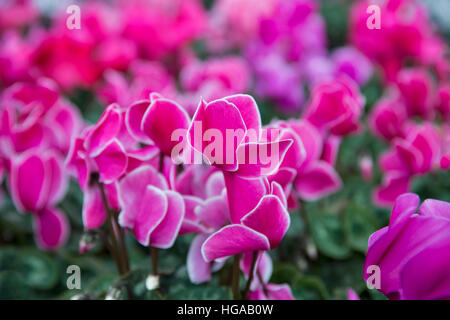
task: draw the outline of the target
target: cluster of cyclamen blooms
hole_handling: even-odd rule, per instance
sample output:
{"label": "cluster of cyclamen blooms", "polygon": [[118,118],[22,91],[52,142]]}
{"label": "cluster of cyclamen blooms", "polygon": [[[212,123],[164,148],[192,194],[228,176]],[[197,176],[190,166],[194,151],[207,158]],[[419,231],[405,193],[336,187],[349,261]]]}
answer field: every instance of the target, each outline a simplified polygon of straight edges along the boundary
{"label": "cluster of cyclamen blooms", "polygon": [[[378,205],[391,206],[398,196],[410,190],[412,181],[415,176],[426,174],[431,171],[442,170],[448,170],[450,166],[450,82],[441,82],[437,88],[435,82],[426,69],[406,69],[399,72],[397,80],[382,99],[374,107],[369,118],[369,124],[374,134],[388,142],[391,148],[379,157],[379,165],[384,174],[382,185],[374,192],[374,200]],[[416,119],[422,120],[418,123]]]}
{"label": "cluster of cyclamen blooms", "polygon": [[[170,248],[177,236],[189,233],[197,234],[189,251],[187,264],[190,278],[195,284],[209,280],[212,272],[222,267],[226,258],[243,254],[240,266],[246,275],[255,272],[249,298],[291,298],[290,288],[267,283],[271,272],[270,258],[265,252],[278,246],[290,224],[289,210],[298,206],[298,199],[314,200],[338,190],[341,186],[341,180],[333,167],[341,136],[357,131],[359,118],[363,110],[364,102],[356,84],[346,78],[338,81],[322,83],[315,88],[305,119],[284,121],[278,120],[267,126],[262,126],[258,107],[252,97],[243,94],[226,97],[208,102],[202,99],[192,119],[182,106],[155,93],[150,94],[149,99],[137,101],[125,109],[115,103],[108,106],[97,123],[85,129],[73,142],[66,164],[75,173],[84,192],[83,221],[87,229],[98,229],[108,218],[108,209],[119,211],[118,222],[120,227],[130,229],[142,245],[157,248]],[[234,139],[216,140],[227,136],[231,130]],[[257,266],[250,271],[252,263]],[[201,159],[200,164],[194,159]]]}
{"label": "cluster of cyclamen blooms", "polygon": [[[78,87],[93,88],[106,103],[121,102],[125,105],[147,97],[149,92],[155,91],[182,104],[192,117],[199,96],[211,100],[249,90],[252,77],[256,96],[274,101],[279,110],[288,113],[300,111],[305,102],[305,95],[300,88],[305,84],[312,86],[320,81],[345,74],[361,85],[367,81],[373,72],[369,60],[353,47],[339,48],[329,56],[327,54],[325,24],[318,11],[318,3],[313,0],[282,1],[278,0],[247,1],[225,0],[216,1],[209,17],[199,0],[116,0],[109,4],[99,1],[82,2],[81,29],[69,30],[66,25],[67,13],[57,11],[50,14],[51,28],[43,30],[38,24],[39,13],[30,1],[24,1],[3,9],[10,14],[0,26],[0,79],[7,85],[20,81],[33,81],[43,76],[51,78],[67,93]],[[208,49],[221,55],[201,62],[188,44],[196,39],[206,40]],[[229,49],[239,48],[243,53],[243,57],[229,56]],[[174,74],[180,74],[181,91],[176,90]],[[24,37],[17,29],[26,25],[29,30]],[[124,72],[128,72],[131,76],[127,78]]]}
{"label": "cluster of cyclamen blooms", "polygon": [[10,194],[15,205],[19,211],[32,213],[33,217],[36,241],[39,246],[44,249],[52,249],[62,246],[67,238],[69,226],[64,215],[56,206],[65,194],[68,179],[64,165],[64,159],[69,149],[71,139],[80,132],[82,121],[76,107],[61,98],[53,83],[47,79],[42,79],[38,84],[16,84],[5,90],[0,97],[0,165],[2,173],[6,173]]}

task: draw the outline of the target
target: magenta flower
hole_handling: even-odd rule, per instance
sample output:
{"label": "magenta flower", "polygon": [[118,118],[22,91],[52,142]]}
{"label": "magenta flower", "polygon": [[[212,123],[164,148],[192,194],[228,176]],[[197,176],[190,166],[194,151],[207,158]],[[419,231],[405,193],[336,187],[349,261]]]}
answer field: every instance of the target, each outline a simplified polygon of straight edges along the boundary
{"label": "magenta flower", "polygon": [[[201,154],[207,163],[212,164],[226,171],[233,172],[241,176],[256,177],[273,174],[278,168],[286,152],[292,143],[292,140],[261,140],[262,135],[260,114],[256,103],[252,97],[247,95],[235,95],[207,103],[202,100],[188,129],[187,140],[194,156]],[[210,136],[215,137],[214,143],[207,144],[203,143],[204,136]]]}
{"label": "magenta flower", "polygon": [[399,89],[405,102],[406,109],[409,116],[419,116],[425,119],[429,119],[434,116],[433,112],[435,101],[435,88],[433,80],[430,74],[426,70],[420,69],[405,69],[398,73],[397,84]]}
{"label": "magenta flower", "polygon": [[[431,199],[425,200],[419,208],[418,214],[415,213],[419,205],[419,197],[414,194],[404,194],[397,198],[393,207],[389,226],[379,230],[370,236],[364,271],[365,270],[370,266],[375,265],[379,267],[381,288],[379,290],[391,299],[446,299],[450,298],[450,292],[448,263],[450,259],[449,250],[450,221],[449,217],[450,209],[450,203]],[[363,276],[366,280],[370,275],[365,271]]]}
{"label": "magenta flower", "polygon": [[343,47],[335,50],[332,54],[331,58],[333,62],[336,76],[341,76],[339,75],[345,74],[353,80],[360,86],[364,85],[370,78],[372,74],[372,65],[369,59],[357,49],[352,47]]}
{"label": "magenta flower", "polygon": [[[301,165],[295,168],[297,174],[294,182],[296,193],[301,199],[308,200],[315,200],[335,192],[341,188],[342,184],[340,177],[334,168],[334,161],[338,145],[338,141],[331,141],[329,147],[325,148],[326,142],[324,145],[323,139],[316,128],[307,121],[302,120],[298,121],[291,121],[287,123],[301,139],[305,152],[306,156]],[[323,159],[324,151],[330,148],[328,161]]]}
{"label": "magenta flower", "polygon": [[360,94],[358,86],[350,78],[342,78],[335,81],[328,81],[318,84],[313,90],[311,94],[311,100],[308,107],[305,111],[305,118],[314,125],[321,130],[328,130],[335,135],[346,135],[358,131],[360,127],[358,123],[359,119],[362,115],[365,102],[364,97]]}
{"label": "magenta flower", "polygon": [[438,164],[441,154],[441,144],[439,136],[434,127],[429,124],[416,127],[410,131],[406,139],[395,139],[393,148],[383,154],[379,160],[380,168],[385,174],[382,185],[374,191],[374,202],[379,205],[384,206],[390,206],[399,195],[409,191],[411,178],[415,175],[426,173],[435,168]]}
{"label": "magenta flower", "polygon": [[171,156],[175,146],[180,142],[174,139],[173,134],[184,130],[182,137],[184,141],[184,136],[190,123],[190,118],[184,109],[174,101],[164,98],[158,94],[154,93],[150,95],[150,100],[142,100],[133,104],[127,109],[125,121],[128,131],[137,141],[148,144],[155,144],[166,156]]}
{"label": "magenta flower", "polygon": [[118,193],[120,206],[122,210],[119,217],[119,224],[123,227],[132,229],[136,238],[142,245],[160,248],[168,248],[172,246],[177,236],[181,226],[185,212],[185,204],[181,195],[177,192],[169,190],[167,182],[163,176],[150,166],[142,166],[126,175],[118,184]]}
{"label": "magenta flower", "polygon": [[[288,229],[290,222],[290,218],[286,208],[287,203],[282,187],[273,181],[270,186],[268,182],[265,178],[253,180],[248,180],[240,178],[233,174],[225,173],[225,178],[230,214],[230,220],[232,224],[227,225],[211,235],[203,244],[202,249],[202,254],[206,262],[246,252],[269,250],[275,248],[279,243]],[[242,192],[246,192],[248,196],[245,201],[241,198]]]}
{"label": "magenta flower", "polygon": [[66,193],[67,181],[63,167],[63,162],[60,156],[49,151],[42,155],[35,151],[30,150],[13,159],[11,165],[10,172],[9,187],[13,201],[18,209],[23,212],[27,211],[33,214],[34,227],[36,240],[37,244],[43,249],[48,250],[57,248],[65,244],[68,236],[68,223],[63,213],[54,207]]}
{"label": "magenta flower", "polygon": [[193,61],[188,64],[181,70],[180,77],[181,85],[184,91],[180,98],[184,107],[187,109],[190,114],[194,113],[198,104],[198,96],[202,97],[205,101],[210,101],[234,94],[246,92],[249,86],[250,79],[249,72],[246,61],[238,57],[229,56],[222,58],[210,59],[203,62],[199,61]]}
{"label": "magenta flower", "polygon": [[388,95],[388,96],[379,100],[372,109],[369,118],[369,125],[372,132],[376,135],[388,141],[390,141],[396,138],[403,138],[406,136],[409,125],[408,121],[408,117],[404,103],[402,99],[396,95]]}
{"label": "magenta flower", "polygon": [[[383,68],[386,78],[391,81],[397,77],[397,74],[403,66],[407,58],[417,62],[423,61],[429,53],[427,53],[427,49],[434,45],[435,40],[425,7],[418,1],[412,0],[389,0],[382,3],[378,4],[381,9],[380,29],[369,29],[367,23],[370,16],[367,12],[368,7],[373,4],[371,1],[364,0],[355,2],[351,9],[350,20],[350,38],[352,43],[367,56],[379,64]],[[443,56],[443,50],[438,48],[437,52],[432,53],[434,57]]]}
{"label": "magenta flower", "polygon": [[444,82],[439,86],[437,96],[438,94],[438,103],[437,108],[440,112],[444,120],[448,123],[450,123],[450,82]]}

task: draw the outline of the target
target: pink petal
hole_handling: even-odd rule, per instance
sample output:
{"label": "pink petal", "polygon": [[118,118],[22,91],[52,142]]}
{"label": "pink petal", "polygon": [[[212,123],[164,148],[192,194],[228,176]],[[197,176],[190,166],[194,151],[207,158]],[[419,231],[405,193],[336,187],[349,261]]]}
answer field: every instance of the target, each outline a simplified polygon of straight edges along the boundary
{"label": "pink petal", "polygon": [[100,181],[106,183],[110,183],[114,181],[120,177],[125,171],[127,167],[127,163],[128,159],[125,151],[123,147],[118,141],[114,139],[97,155],[93,158],[98,168],[100,176]]}
{"label": "pink petal", "polygon": [[164,190],[168,189],[167,183],[164,179],[153,167],[147,166],[142,166],[124,177],[118,184],[118,199],[122,211],[119,216],[119,224],[124,227],[133,228],[136,215],[138,214],[141,203],[141,198],[146,192],[147,186],[151,185]]}
{"label": "pink petal", "polygon": [[96,154],[100,150],[113,139],[114,139],[119,132],[120,131],[122,118],[121,117],[120,107],[116,104],[112,104],[107,107],[95,126],[91,130],[86,138],[84,146],[86,150],[89,150],[89,153]]}
{"label": "pink petal", "polygon": [[233,104],[234,104],[239,111],[246,126],[247,130],[251,129],[255,131],[255,132],[259,134],[261,130],[261,119],[259,109],[257,105],[255,100],[250,95],[242,94],[238,94],[231,96],[226,97],[223,99]]}
{"label": "pink petal", "polygon": [[134,103],[127,109],[125,117],[125,124],[127,129],[131,136],[133,136],[136,140],[146,144],[152,144],[152,140],[142,131],[141,126],[144,115],[147,110],[150,106],[150,100],[141,100]]}
{"label": "pink petal", "polygon": [[275,248],[281,241],[290,225],[290,218],[289,214],[278,197],[272,195],[268,195],[263,197],[255,209],[242,218],[242,224],[266,236],[270,243],[271,249]]}
{"label": "pink petal", "polygon": [[251,251],[266,250],[270,250],[270,245],[268,239],[262,234],[243,225],[229,225],[212,234],[204,243],[202,247],[202,254],[206,262],[209,262],[219,258],[226,257]]}
{"label": "pink petal", "polygon": [[154,247],[166,249],[171,247],[175,241],[181,226],[185,212],[185,207],[183,199],[180,194],[174,191],[167,190],[165,192],[167,199],[168,203],[167,212],[163,219],[153,231],[150,236],[150,245]]}
{"label": "pink petal", "polygon": [[239,165],[236,174],[243,177],[255,178],[274,174],[278,169],[283,161],[285,154],[293,143],[293,140],[282,140],[266,143],[246,143],[239,146],[237,150],[237,158]]}
{"label": "pink petal", "polygon": [[164,99],[158,99],[153,101],[145,113],[141,125],[142,130],[160,149],[165,155],[170,156],[173,148],[180,142],[178,141],[172,141],[172,135],[175,130],[187,130],[190,121],[189,117],[184,109],[173,101]]}
{"label": "pink petal", "polygon": [[208,238],[208,234],[200,234],[195,237],[192,242],[188,252],[187,261],[187,268],[189,277],[192,283],[199,284],[211,280],[211,263],[207,262],[204,260],[201,252],[201,248],[204,242]]}
{"label": "pink petal", "polygon": [[[269,193],[267,186],[262,179],[249,180],[238,177],[236,175],[224,172],[225,182],[227,189],[227,194],[230,212],[230,219],[232,223],[240,223],[241,218],[254,209],[259,202],[261,197]],[[246,197],[242,198],[245,193]]]}
{"label": "pink petal", "polygon": [[166,195],[163,191],[152,186],[148,186],[144,195],[140,200],[139,206],[139,210],[136,215],[133,230],[136,239],[143,245],[148,247],[152,232],[154,231],[164,218],[168,209],[168,200]]}
{"label": "pink petal", "polygon": [[21,156],[17,159],[13,158],[11,167],[10,184],[11,196],[17,208],[21,211],[31,211],[35,212],[43,208],[48,197],[48,193],[50,186],[50,181],[51,177],[47,177],[49,173],[43,159],[37,155],[28,153]]}
{"label": "pink petal", "polygon": [[95,229],[99,228],[103,224],[106,219],[107,215],[102,198],[100,190],[98,185],[93,185],[95,186],[89,187],[85,190],[84,195],[82,212],[83,220],[83,224],[86,229]]}
{"label": "pink petal", "polygon": [[390,207],[394,202],[398,196],[409,191],[410,189],[410,176],[401,175],[394,174],[385,176],[384,180],[381,186],[375,189],[373,196],[373,201],[379,206]]}
{"label": "pink petal", "polygon": [[450,203],[448,202],[438,200],[430,199],[426,199],[422,204],[419,209],[419,214],[422,215],[427,216],[431,216],[443,218],[450,220]]}
{"label": "pink petal", "polygon": [[59,210],[54,208],[46,208],[34,216],[34,220],[35,238],[37,243],[42,249],[46,250],[50,250],[58,248],[64,245],[67,240],[69,231],[69,225],[67,220],[63,213]]}
{"label": "pink petal", "polygon": [[310,165],[301,172],[298,173],[295,183],[296,190],[300,197],[306,200],[315,200],[335,192],[341,188],[342,184],[341,180],[335,169],[325,162],[320,160],[310,164]]}
{"label": "pink petal", "polygon": [[212,227],[215,231],[220,228],[229,223],[229,212],[227,199],[225,194],[213,197],[206,200],[202,205],[198,206],[195,210],[196,214],[200,221],[204,222],[208,227]]}

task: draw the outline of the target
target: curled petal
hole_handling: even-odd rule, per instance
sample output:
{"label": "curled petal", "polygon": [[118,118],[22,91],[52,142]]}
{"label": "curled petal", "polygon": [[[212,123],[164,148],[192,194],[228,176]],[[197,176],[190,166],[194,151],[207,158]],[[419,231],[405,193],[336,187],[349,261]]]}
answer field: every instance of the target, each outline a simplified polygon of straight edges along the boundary
{"label": "curled petal", "polygon": [[269,241],[266,236],[254,230],[242,225],[229,225],[224,227],[210,236],[204,243],[202,247],[202,254],[206,262],[209,262],[219,258],[222,258],[234,255],[251,251],[268,250],[270,249]]}

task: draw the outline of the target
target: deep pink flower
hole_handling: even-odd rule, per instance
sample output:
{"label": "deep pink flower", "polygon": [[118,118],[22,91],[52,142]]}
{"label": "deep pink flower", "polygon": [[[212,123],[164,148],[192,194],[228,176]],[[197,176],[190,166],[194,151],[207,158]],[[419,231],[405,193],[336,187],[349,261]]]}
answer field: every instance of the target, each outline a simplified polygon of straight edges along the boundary
{"label": "deep pink flower", "polygon": [[450,123],[450,82],[444,82],[439,86],[437,94],[438,97],[437,108],[440,112],[445,122]]}
{"label": "deep pink flower", "polygon": [[25,26],[32,23],[34,21],[39,17],[39,13],[37,9],[31,0],[16,0],[12,1],[5,1],[0,4],[0,32],[6,29],[11,28],[17,28]]}
{"label": "deep pink flower", "polygon": [[[290,222],[290,218],[286,208],[287,202],[283,191],[280,185],[273,181],[269,186],[268,180],[264,178],[253,180],[242,179],[231,173],[224,173],[229,207],[230,211],[230,220],[232,224],[227,225],[211,235],[208,238],[204,243],[201,250],[205,261],[211,261],[237,254],[254,251],[262,251],[272,249],[278,245],[289,227]],[[248,196],[245,200],[241,198],[242,192],[246,192]]]}
{"label": "deep pink flower", "polygon": [[190,114],[194,113],[198,103],[199,96],[208,101],[216,100],[222,97],[240,93],[247,91],[249,84],[249,73],[246,61],[238,57],[229,56],[222,58],[210,59],[203,62],[198,61],[194,61],[185,66],[182,70],[180,76],[181,85],[185,92],[180,98],[184,107],[187,109]]}
{"label": "deep pink flower", "polygon": [[385,174],[382,185],[374,191],[374,202],[379,205],[384,206],[390,206],[399,195],[409,191],[411,179],[415,175],[426,173],[435,168],[438,164],[441,154],[441,143],[437,130],[430,124],[427,124],[413,128],[405,139],[396,139],[392,148],[379,157],[379,164],[381,169]]}
{"label": "deep pink flower", "polygon": [[[260,114],[255,101],[251,96],[241,94],[227,97],[207,103],[202,100],[194,116],[188,131],[187,138],[188,143],[193,152],[194,157],[200,153],[209,164],[213,164],[223,170],[233,172],[241,176],[256,177],[273,174],[278,168],[286,152],[292,143],[292,140],[261,140],[262,135]],[[216,140],[209,144],[203,142],[204,136],[212,135]]]}
{"label": "deep pink flower", "polygon": [[181,195],[177,192],[169,190],[166,179],[151,166],[141,166],[124,177],[118,184],[118,193],[120,206],[122,210],[119,217],[119,224],[123,227],[132,229],[137,240],[144,246],[151,246],[159,248],[168,248],[172,246],[179,232],[185,213],[185,204]]}
{"label": "deep pink flower", "polygon": [[345,77],[338,80],[330,81],[326,81],[319,84],[314,88],[311,94],[311,100],[308,107],[305,111],[305,118],[314,125],[321,130],[329,130],[332,134],[339,135],[346,135],[358,131],[360,127],[358,121],[363,112],[365,102],[364,97],[360,94],[358,86],[350,79]]}
{"label": "deep pink flower", "polygon": [[371,274],[367,271],[369,266],[374,265],[379,266],[381,291],[390,299],[448,299],[450,295],[450,275],[447,267],[450,260],[449,249],[450,221],[449,217],[450,209],[450,203],[431,199],[425,200],[419,208],[417,215],[416,213],[420,200],[416,194],[404,194],[397,198],[393,207],[389,226],[379,230],[370,236],[364,271],[364,278],[367,279]]}
{"label": "deep pink flower", "polygon": [[411,58],[415,61],[420,61],[426,52],[425,48],[430,45],[430,41],[433,37],[432,28],[425,8],[419,1],[411,0],[389,0],[377,5],[381,8],[380,13],[380,20],[381,24],[380,29],[369,29],[367,23],[371,15],[367,10],[373,3],[367,0],[355,2],[351,8],[350,21],[350,38],[352,43],[367,56],[382,66],[386,78],[391,81],[395,79],[397,74],[403,66],[406,59]]}
{"label": "deep pink flower", "polygon": [[360,86],[364,85],[370,78],[372,74],[372,65],[369,59],[357,49],[352,47],[342,47],[335,50],[332,54],[331,58],[334,64],[335,74],[337,76],[344,74],[348,76],[353,80]]}
{"label": "deep pink flower", "polygon": [[[335,192],[341,188],[342,184],[340,177],[333,167],[334,163],[334,156],[328,157],[328,161],[321,159],[323,157],[324,145],[323,139],[316,128],[307,121],[302,120],[298,121],[289,121],[288,124],[292,129],[300,138],[305,151],[305,158],[299,166],[294,168],[297,172],[294,183],[296,192],[299,197],[305,200],[315,200]],[[330,148],[331,150],[330,155],[336,153],[337,147],[336,141],[331,143]]]}
{"label": "deep pink flower", "polygon": [[425,119],[430,119],[433,115],[433,110],[435,102],[435,88],[433,80],[430,74],[425,69],[405,69],[398,73],[397,81],[397,85],[405,102],[406,109],[409,116],[419,116]]}
{"label": "deep pink flower", "polygon": [[407,123],[408,117],[404,103],[404,102],[397,94],[393,94],[379,100],[372,109],[368,120],[371,131],[376,135],[388,141],[390,141],[395,138],[403,138],[406,136],[408,124]]}

